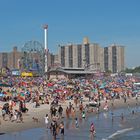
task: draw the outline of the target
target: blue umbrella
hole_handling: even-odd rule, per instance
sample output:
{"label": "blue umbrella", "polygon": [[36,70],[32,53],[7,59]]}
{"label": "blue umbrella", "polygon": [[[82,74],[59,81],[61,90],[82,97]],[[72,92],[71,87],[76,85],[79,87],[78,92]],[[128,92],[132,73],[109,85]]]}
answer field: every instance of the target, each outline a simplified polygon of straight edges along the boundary
{"label": "blue umbrella", "polygon": [[1,93],[0,92],[0,97],[3,97],[5,95]]}

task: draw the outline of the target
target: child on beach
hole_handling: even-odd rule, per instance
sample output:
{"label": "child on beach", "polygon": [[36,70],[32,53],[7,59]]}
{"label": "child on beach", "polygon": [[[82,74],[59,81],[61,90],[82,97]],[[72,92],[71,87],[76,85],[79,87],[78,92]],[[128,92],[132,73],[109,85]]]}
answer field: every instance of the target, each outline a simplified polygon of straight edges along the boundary
{"label": "child on beach", "polygon": [[44,116],[46,128],[48,128],[49,118],[47,113],[45,117]]}

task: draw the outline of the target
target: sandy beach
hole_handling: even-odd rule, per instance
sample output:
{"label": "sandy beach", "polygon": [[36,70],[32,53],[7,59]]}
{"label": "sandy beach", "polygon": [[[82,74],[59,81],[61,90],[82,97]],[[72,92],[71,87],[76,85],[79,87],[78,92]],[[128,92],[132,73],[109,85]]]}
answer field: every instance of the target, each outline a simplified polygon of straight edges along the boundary
{"label": "sandy beach", "polygon": [[[47,113],[49,114],[50,105],[44,104],[37,108],[33,108],[33,104],[32,103],[28,103],[27,106],[28,109],[29,107],[29,111],[27,113],[23,114],[24,122],[22,123],[18,123],[9,121],[8,115],[6,118],[7,121],[3,121],[2,118],[3,117],[0,117],[1,121],[0,129],[0,133],[7,133],[21,131],[33,128],[45,127],[44,118]],[[140,105],[138,101],[137,100],[137,103],[135,98],[130,98],[132,99],[127,99],[127,101],[125,104],[124,101],[121,99],[115,99],[113,104],[114,108],[113,106],[114,109],[124,108],[128,108],[128,103],[129,105],[129,107],[136,107],[136,102],[138,106]],[[73,104],[73,101],[69,100],[68,99],[65,103],[61,104],[64,109],[63,114],[64,118],[65,116],[65,109],[69,102],[71,101]],[[103,107],[104,105],[104,101],[101,101],[101,104],[100,111],[104,111]],[[113,108],[112,107],[112,101],[108,101],[109,109]],[[34,117],[38,118],[39,122],[34,122],[32,118],[33,117]],[[84,99],[83,105],[84,103],[84,105],[88,103],[88,99]],[[89,114],[94,116],[95,112],[93,112]],[[0,103],[1,106],[3,104],[1,103]]]}

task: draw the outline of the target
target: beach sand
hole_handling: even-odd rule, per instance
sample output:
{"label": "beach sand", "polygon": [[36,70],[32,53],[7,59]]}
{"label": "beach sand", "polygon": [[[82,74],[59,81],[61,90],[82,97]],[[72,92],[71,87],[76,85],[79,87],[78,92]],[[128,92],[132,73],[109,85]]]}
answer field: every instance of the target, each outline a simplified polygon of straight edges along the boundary
{"label": "beach sand", "polygon": [[[8,117],[6,117],[7,121],[3,121],[1,116],[0,118],[1,122],[0,129],[0,133],[7,133],[21,131],[29,129],[36,128],[45,127],[44,118],[46,114],[49,114],[50,105],[44,104],[37,108],[33,108],[33,104],[31,103],[27,103],[27,105],[26,105],[29,110],[27,113],[23,114],[24,122],[22,123],[10,122]],[[114,103],[114,109],[125,108],[127,108],[129,103],[129,107],[135,107],[137,103],[137,105],[140,106],[139,102],[138,101],[136,102],[136,99],[134,98],[130,98],[132,99],[127,99],[127,101],[125,104],[124,101],[121,99],[115,99],[113,105]],[[62,106],[64,109],[63,113],[65,118],[65,109],[67,105],[68,107],[69,102],[72,102],[73,104],[73,101],[69,100],[62,104]],[[104,105],[104,101],[101,101],[101,104],[100,111],[104,111],[103,107]],[[113,108],[112,107],[112,101],[108,101],[109,109]],[[38,118],[39,122],[34,122],[32,118],[33,117]],[[83,104],[87,104],[88,103],[88,99],[84,100]],[[93,114],[94,116],[95,112],[94,112],[90,114],[92,115]],[[1,103],[0,103],[1,106],[3,104]]]}

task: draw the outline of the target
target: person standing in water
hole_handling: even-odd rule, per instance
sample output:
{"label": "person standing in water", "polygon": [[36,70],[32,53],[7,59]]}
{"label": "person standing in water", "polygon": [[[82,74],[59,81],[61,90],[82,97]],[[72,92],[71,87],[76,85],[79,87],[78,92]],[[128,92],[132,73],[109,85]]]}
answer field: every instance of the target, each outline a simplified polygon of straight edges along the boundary
{"label": "person standing in water", "polygon": [[64,135],[64,122],[62,121],[59,126],[60,127],[60,131],[61,135]]}
{"label": "person standing in water", "polygon": [[125,114],[121,113],[121,118],[122,122],[124,119],[124,115]]}
{"label": "person standing in water", "polygon": [[93,137],[94,136],[96,132],[95,131],[94,123],[92,122],[90,126],[90,136]]}
{"label": "person standing in water", "polygon": [[79,127],[78,123],[78,119],[76,117],[75,120],[75,127],[78,128]]}
{"label": "person standing in water", "polygon": [[50,128],[52,133],[53,139],[54,140],[56,140],[57,130],[57,123],[54,119],[51,123],[51,124]]}
{"label": "person standing in water", "polygon": [[84,109],[82,113],[82,118],[85,119],[86,115]]}

